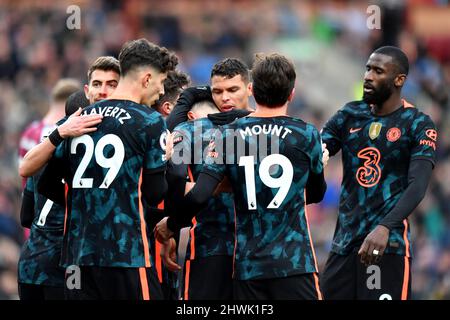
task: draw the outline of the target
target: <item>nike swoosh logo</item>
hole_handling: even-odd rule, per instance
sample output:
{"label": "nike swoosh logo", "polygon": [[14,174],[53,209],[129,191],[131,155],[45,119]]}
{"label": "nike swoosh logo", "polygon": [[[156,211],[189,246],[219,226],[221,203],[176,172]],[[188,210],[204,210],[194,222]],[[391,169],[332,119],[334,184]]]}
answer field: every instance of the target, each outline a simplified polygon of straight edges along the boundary
{"label": "nike swoosh logo", "polygon": [[363,128],[350,128],[349,132],[352,133],[354,133],[361,130]]}

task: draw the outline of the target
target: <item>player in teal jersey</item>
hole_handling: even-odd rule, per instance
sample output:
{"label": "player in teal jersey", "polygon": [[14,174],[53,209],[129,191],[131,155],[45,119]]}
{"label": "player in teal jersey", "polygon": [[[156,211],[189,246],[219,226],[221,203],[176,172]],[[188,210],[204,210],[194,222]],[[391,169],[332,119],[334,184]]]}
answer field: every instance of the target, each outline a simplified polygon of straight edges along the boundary
{"label": "player in teal jersey", "polygon": [[340,199],[339,212],[331,250],[321,281],[325,299],[400,299],[405,300],[410,298],[411,249],[408,217],[424,196],[435,163],[437,136],[436,127],[429,117],[401,98],[401,91],[407,77],[409,66],[407,57],[399,48],[387,46],[377,49],[370,56],[366,64],[363,100],[348,103],[327,122],[322,132],[322,138],[332,156],[341,150],[344,170]]}
{"label": "player in teal jersey", "polygon": [[[252,89],[257,105],[256,111],[250,115],[223,127],[210,145],[207,162],[203,167],[194,187],[186,196],[180,205],[186,216],[195,215],[204,205],[225,176],[229,179],[234,194],[235,210],[235,236],[233,285],[235,299],[320,299],[321,295],[318,285],[317,269],[305,209],[307,203],[320,201],[323,197],[326,187],[323,175],[321,141],[317,129],[301,120],[286,116],[288,103],[293,97],[296,74],[292,63],[282,56],[276,54],[257,58],[252,70]],[[182,217],[172,216],[162,220],[157,226],[156,231],[161,240],[166,240],[179,226]]]}
{"label": "player in teal jersey", "polygon": [[143,39],[127,42],[119,54],[121,77],[115,93],[107,99],[96,103],[83,110],[84,115],[101,114],[103,119],[94,132],[72,139],[66,139],[56,150],[55,157],[65,161],[65,179],[69,187],[67,207],[68,213],[64,240],[62,261],[65,267],[78,266],[81,272],[81,288],[67,288],[68,298],[76,299],[161,299],[162,295],[156,274],[151,266],[148,231],[144,209],[144,205],[155,206],[160,202],[165,192],[165,151],[164,138],[166,134],[165,122],[161,115],[150,107],[164,92],[163,84],[168,72],[174,69],[178,59],[165,48],[161,48]]}

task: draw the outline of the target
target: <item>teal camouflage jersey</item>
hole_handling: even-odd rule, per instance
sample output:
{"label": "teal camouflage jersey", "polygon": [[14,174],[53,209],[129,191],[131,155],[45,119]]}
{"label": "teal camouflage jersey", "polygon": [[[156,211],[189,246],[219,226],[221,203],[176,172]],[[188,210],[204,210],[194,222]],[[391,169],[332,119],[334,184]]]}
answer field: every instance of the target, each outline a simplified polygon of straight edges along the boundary
{"label": "teal camouflage jersey", "polygon": [[[421,112],[405,101],[402,107],[390,114],[383,116],[376,116],[372,114],[369,106],[364,101],[356,101],[347,104],[328,121],[322,131],[322,138],[332,156],[342,149],[343,173],[338,218],[332,245],[332,251],[338,254],[347,254],[358,249],[366,237],[395,206],[408,185],[408,174],[409,164],[412,159],[425,159],[431,161],[434,166],[437,135],[435,126],[429,117]],[[410,235],[408,221],[404,220],[403,225],[391,230],[387,247],[385,252],[402,255],[411,256]]]}
{"label": "teal camouflage jersey", "polygon": [[[193,225],[190,234],[190,243],[188,244],[186,256],[191,260],[200,257],[206,257],[218,255],[232,255],[234,247],[234,228],[235,230],[234,218],[233,197],[231,193],[220,193],[209,200],[205,208],[198,213],[192,221]],[[209,119],[204,118],[193,121],[189,121],[181,124],[174,129],[174,139],[177,143],[176,148],[182,150],[185,163],[189,164],[190,175],[192,176],[193,182],[197,180],[206,158],[209,143],[213,134],[218,129]]]}
{"label": "teal camouflage jersey", "polygon": [[56,150],[56,157],[65,159],[69,172],[65,179],[70,187],[68,206],[68,213],[62,260],[65,266],[71,265],[117,267],[151,267],[150,258],[148,230],[144,217],[140,188],[143,173],[152,173],[166,169],[165,146],[166,125],[159,113],[145,106],[126,100],[104,100],[86,108],[82,114],[101,114],[105,116],[95,132],[64,141]]}
{"label": "teal camouflage jersey", "polygon": [[18,283],[63,287],[64,283],[64,269],[59,267],[63,238],[65,208],[55,203],[41,195],[37,192],[37,183],[39,179],[40,173],[32,177],[28,178],[25,189],[34,194],[34,216],[30,231],[30,236],[24,244],[21,253],[18,266]]}
{"label": "teal camouflage jersey", "polygon": [[315,127],[300,120],[285,116],[268,118],[249,117],[240,119],[224,127],[221,131],[221,136],[215,137],[210,146],[207,163],[201,171],[220,179],[227,175],[232,187],[235,199],[236,225],[236,239],[233,278],[240,280],[279,278],[298,274],[318,272],[305,208],[305,188],[310,172],[318,174],[323,172],[320,136]]}

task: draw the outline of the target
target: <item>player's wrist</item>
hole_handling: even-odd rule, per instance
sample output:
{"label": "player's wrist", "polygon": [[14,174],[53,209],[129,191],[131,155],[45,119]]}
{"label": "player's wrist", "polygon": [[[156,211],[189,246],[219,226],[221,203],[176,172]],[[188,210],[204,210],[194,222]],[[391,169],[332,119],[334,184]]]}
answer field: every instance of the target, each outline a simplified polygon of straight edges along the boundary
{"label": "player's wrist", "polygon": [[50,135],[48,137],[50,142],[56,147],[60,145],[64,140],[64,138],[60,133],[57,127],[56,129],[52,131]]}
{"label": "player's wrist", "polygon": [[385,224],[379,224],[378,227],[379,228],[383,230],[384,231],[389,234],[391,230],[391,227]]}
{"label": "player's wrist", "polygon": [[67,124],[65,123],[63,123],[63,124],[57,127],[57,129],[60,135],[63,139],[66,139],[69,135],[68,131],[66,129]]}

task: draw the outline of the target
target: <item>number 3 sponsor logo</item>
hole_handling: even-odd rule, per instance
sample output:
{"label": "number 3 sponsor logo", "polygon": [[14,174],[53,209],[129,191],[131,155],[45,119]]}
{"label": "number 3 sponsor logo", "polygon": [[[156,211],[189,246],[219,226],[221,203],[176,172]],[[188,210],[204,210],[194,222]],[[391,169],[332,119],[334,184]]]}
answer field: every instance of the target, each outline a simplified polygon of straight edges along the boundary
{"label": "number 3 sponsor logo", "polygon": [[364,160],[364,165],[357,169],[356,178],[360,185],[367,188],[375,186],[379,181],[381,177],[381,169],[379,166],[379,162],[381,158],[380,152],[377,148],[370,147],[360,150],[357,155],[359,158]]}

